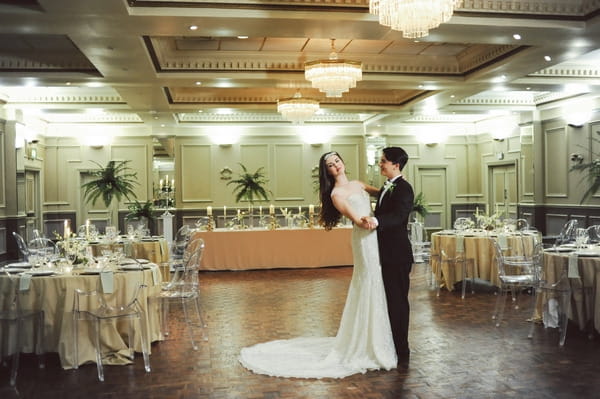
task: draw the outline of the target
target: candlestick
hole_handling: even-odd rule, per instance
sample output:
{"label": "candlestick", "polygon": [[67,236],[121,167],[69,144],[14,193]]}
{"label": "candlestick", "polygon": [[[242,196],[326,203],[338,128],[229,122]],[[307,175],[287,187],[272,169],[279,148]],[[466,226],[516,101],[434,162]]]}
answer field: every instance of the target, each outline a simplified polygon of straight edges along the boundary
{"label": "candlestick", "polygon": [[212,216],[212,208],[211,206],[207,206],[207,216]]}

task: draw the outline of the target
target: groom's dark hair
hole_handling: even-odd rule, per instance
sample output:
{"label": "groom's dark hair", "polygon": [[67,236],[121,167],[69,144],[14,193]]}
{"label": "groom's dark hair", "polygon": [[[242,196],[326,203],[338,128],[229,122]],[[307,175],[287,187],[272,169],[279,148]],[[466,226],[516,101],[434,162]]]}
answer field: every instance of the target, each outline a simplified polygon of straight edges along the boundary
{"label": "groom's dark hair", "polygon": [[387,147],[382,150],[386,159],[391,162],[395,164],[399,164],[400,171],[401,169],[402,171],[409,158],[408,154],[406,152],[403,148],[399,147]]}

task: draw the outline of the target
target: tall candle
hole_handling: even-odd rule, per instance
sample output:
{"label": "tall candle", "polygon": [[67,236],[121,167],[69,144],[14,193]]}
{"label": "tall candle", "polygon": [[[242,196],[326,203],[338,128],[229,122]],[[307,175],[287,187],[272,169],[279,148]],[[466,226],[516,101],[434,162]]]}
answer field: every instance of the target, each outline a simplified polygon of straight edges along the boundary
{"label": "tall candle", "polygon": [[171,182],[171,187],[174,188],[175,184],[175,179],[172,179]]}
{"label": "tall candle", "polygon": [[68,237],[68,219],[65,219],[64,222],[64,226],[63,230],[64,234],[64,238],[67,239]]}
{"label": "tall candle", "polygon": [[86,239],[90,238],[89,237],[90,221],[89,219],[86,220],[85,229]]}
{"label": "tall candle", "polygon": [[239,218],[240,214],[240,209],[237,209],[237,215]]}
{"label": "tall candle", "polygon": [[227,207],[225,205],[223,208],[223,214],[225,218],[226,216],[226,211]]}
{"label": "tall candle", "polygon": [[310,214],[314,214],[314,206],[315,205],[311,204],[309,206],[309,212]]}
{"label": "tall candle", "polygon": [[208,216],[212,216],[212,208],[211,206],[207,206],[207,214]]}
{"label": "tall candle", "polygon": [[269,208],[269,212],[272,216],[273,215],[275,211],[274,207],[275,206],[271,204]]}
{"label": "tall candle", "polygon": [[262,205],[260,205],[259,208],[259,216],[262,216]]}
{"label": "tall candle", "polygon": [[302,208],[300,205],[298,208],[298,212],[299,214],[302,213]]}

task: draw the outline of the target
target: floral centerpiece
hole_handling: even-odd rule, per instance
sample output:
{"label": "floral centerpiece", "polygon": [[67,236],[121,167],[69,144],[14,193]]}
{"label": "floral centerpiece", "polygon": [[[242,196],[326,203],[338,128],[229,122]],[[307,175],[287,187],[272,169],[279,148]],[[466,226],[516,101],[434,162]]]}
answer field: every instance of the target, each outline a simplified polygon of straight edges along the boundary
{"label": "floral centerpiece", "polygon": [[503,224],[501,218],[502,213],[496,212],[491,215],[480,213],[478,209],[477,209],[474,215],[477,222],[477,226],[485,230],[493,230],[497,228],[502,227]]}
{"label": "floral centerpiece", "polygon": [[65,239],[61,236],[55,232],[55,238],[58,238],[56,243],[61,253],[70,263],[75,265],[82,264],[87,264],[90,260],[89,251],[90,253],[90,248],[88,242],[84,240],[80,239],[76,239],[72,237],[66,237]]}

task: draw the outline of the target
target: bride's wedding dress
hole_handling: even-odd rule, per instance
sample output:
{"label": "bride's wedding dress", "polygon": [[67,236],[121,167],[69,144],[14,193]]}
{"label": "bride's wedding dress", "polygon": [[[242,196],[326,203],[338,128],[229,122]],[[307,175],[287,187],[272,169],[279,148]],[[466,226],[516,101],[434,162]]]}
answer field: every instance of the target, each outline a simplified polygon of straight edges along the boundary
{"label": "bride's wedding dress", "polygon": [[[387,310],[387,306],[379,260],[377,237],[376,232],[353,226],[352,242],[354,266],[353,273],[339,328],[336,337],[304,337],[266,342],[242,349],[239,360],[243,366],[256,373],[273,376],[307,378],[340,378],[374,369],[391,369],[396,367],[397,360]],[[369,195],[364,191],[359,194],[352,194],[348,199],[351,205],[360,214],[367,215],[371,214]]]}

